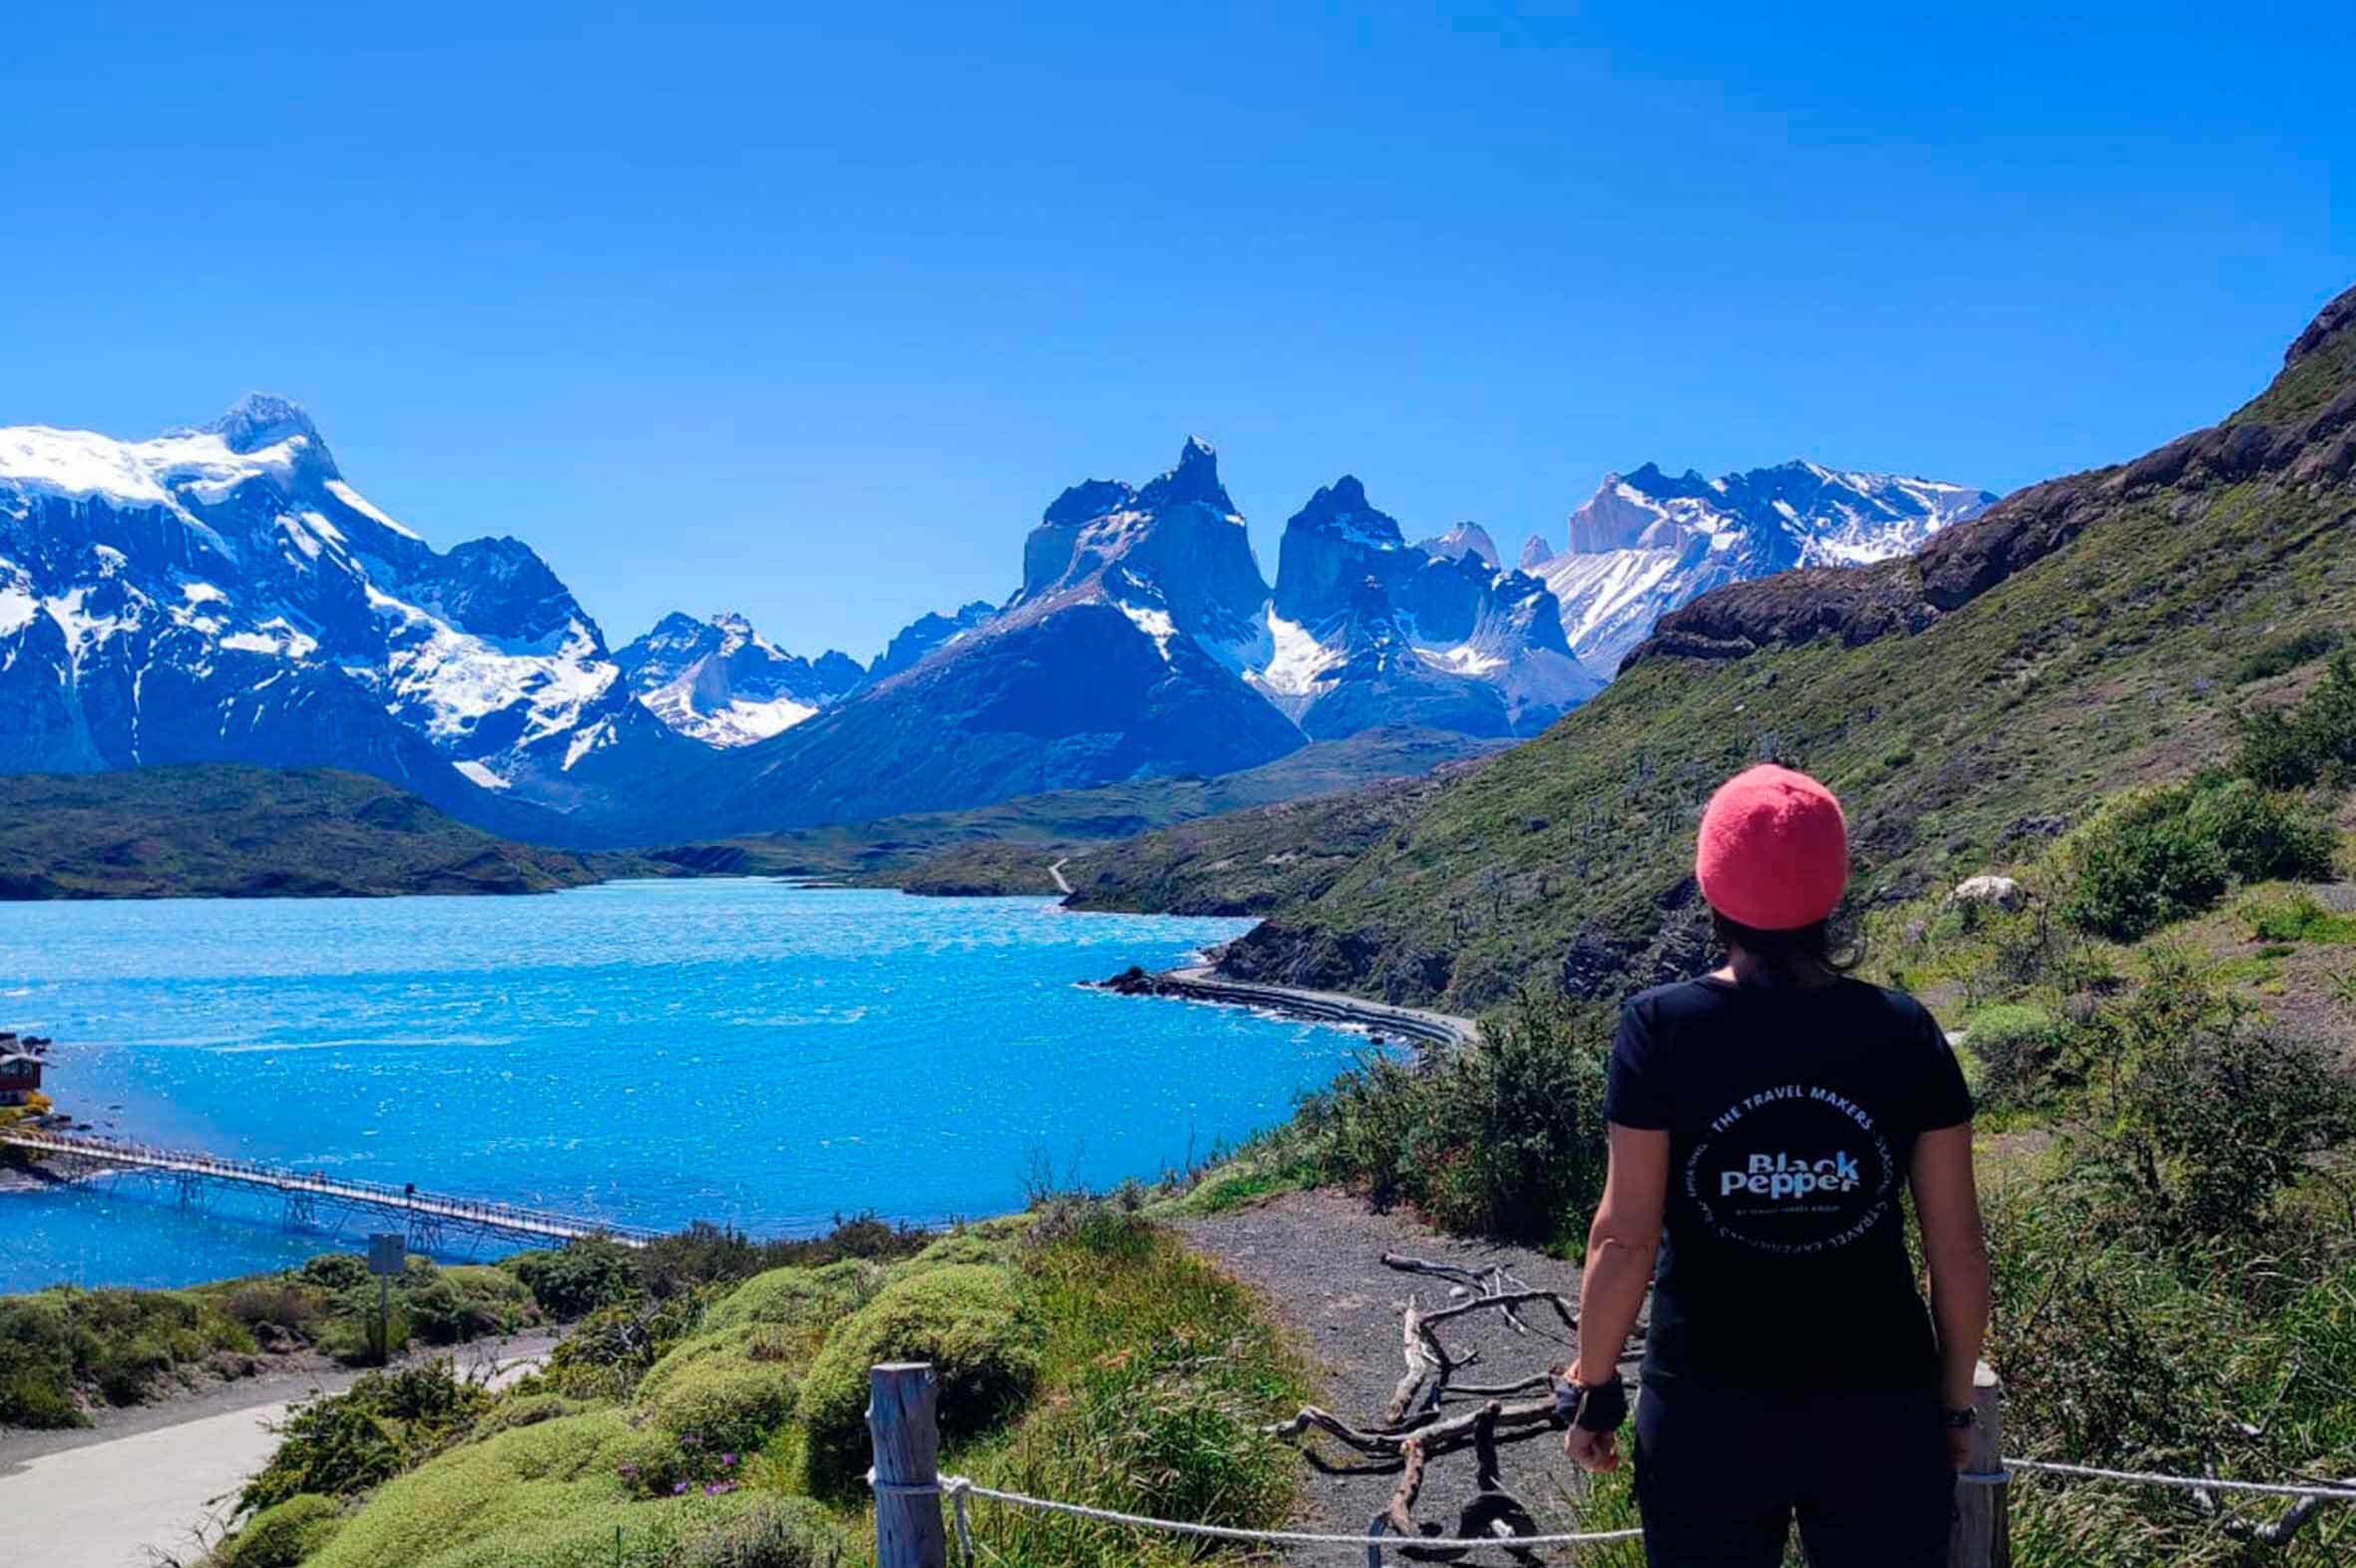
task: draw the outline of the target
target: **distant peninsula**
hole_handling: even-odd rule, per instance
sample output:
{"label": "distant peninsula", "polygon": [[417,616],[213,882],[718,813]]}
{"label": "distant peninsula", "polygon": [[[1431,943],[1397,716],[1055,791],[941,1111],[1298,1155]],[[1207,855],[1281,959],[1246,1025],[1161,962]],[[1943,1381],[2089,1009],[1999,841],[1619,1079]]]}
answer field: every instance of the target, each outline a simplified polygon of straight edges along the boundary
{"label": "distant peninsula", "polygon": [[548,892],[619,876],[676,872],[621,855],[586,855],[516,843],[463,825],[417,797],[372,777],[328,769],[201,764],[79,775],[44,774],[0,776],[0,900],[196,897],[339,897],[417,894],[518,894]]}

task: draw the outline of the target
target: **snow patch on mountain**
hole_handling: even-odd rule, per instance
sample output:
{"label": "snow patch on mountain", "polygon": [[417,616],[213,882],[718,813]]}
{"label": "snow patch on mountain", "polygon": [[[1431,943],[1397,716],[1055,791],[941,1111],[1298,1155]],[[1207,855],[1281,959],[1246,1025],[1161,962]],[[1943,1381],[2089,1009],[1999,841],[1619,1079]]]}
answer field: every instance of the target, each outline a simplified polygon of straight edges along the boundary
{"label": "snow patch on mountain", "polygon": [[[1573,649],[1594,669],[1612,670],[1663,613],[1720,585],[1800,567],[1858,565],[1912,552],[1938,531],[1977,515],[1997,498],[1989,493],[1943,482],[1867,471],[1837,470],[1801,459],[1709,480],[1691,471],[1673,478],[1651,463],[1627,475],[1611,475],[1569,519],[1567,552],[1533,561],[1561,607]],[[1523,551],[1527,563],[1548,548],[1535,539]]]}
{"label": "snow patch on mountain", "polygon": [[791,654],[759,633],[743,615],[726,611],[703,621],[675,612],[616,653],[615,660],[637,701],[672,730],[709,746],[726,749],[752,744],[804,722],[854,690],[868,673],[846,655],[831,651],[814,661]]}

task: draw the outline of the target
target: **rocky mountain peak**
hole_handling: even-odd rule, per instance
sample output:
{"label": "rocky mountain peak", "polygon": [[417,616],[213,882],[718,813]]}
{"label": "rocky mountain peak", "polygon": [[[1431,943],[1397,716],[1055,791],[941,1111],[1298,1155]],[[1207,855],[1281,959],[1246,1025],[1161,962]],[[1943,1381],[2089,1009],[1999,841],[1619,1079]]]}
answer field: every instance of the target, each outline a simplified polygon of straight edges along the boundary
{"label": "rocky mountain peak", "polygon": [[1090,479],[1067,488],[1043,511],[1042,523],[1052,526],[1070,526],[1084,523],[1126,508],[1136,500],[1136,491],[1125,482]]}
{"label": "rocky mountain peak", "polygon": [[1137,501],[1143,510],[1158,511],[1189,504],[1203,506],[1223,516],[1236,516],[1236,509],[1219,479],[1215,450],[1199,436],[1188,436],[1174,467],[1145,486]]}
{"label": "rocky mountain peak", "polygon": [[1532,535],[1525,542],[1520,554],[1518,565],[1523,572],[1533,571],[1553,558],[1554,552],[1541,535]]}
{"label": "rocky mountain peak", "polygon": [[1457,524],[1441,535],[1420,542],[1418,547],[1428,554],[1441,559],[1476,559],[1493,572],[1502,570],[1501,556],[1491,536],[1477,523],[1466,521]]}
{"label": "rocky mountain peak", "polygon": [[290,399],[268,393],[250,392],[239,398],[224,414],[201,429],[220,436],[230,450],[243,455],[297,436],[306,438],[323,461],[326,454],[317,429],[305,411]]}

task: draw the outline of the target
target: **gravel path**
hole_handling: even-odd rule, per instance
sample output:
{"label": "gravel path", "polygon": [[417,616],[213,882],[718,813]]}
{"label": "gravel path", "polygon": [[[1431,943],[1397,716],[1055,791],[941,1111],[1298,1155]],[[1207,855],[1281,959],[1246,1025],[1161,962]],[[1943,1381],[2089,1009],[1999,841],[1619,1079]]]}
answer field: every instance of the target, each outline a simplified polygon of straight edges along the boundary
{"label": "gravel path", "polygon": [[[1348,1194],[1323,1191],[1287,1194],[1231,1214],[1175,1222],[1196,1249],[1260,1290],[1324,1370],[1323,1405],[1349,1420],[1378,1419],[1402,1371],[1399,1314],[1410,1294],[1428,1308],[1447,1304],[1448,1283],[1387,1270],[1379,1261],[1384,1251],[1463,1265],[1504,1264],[1534,1288],[1557,1290],[1575,1299],[1578,1279],[1572,1266],[1523,1249],[1487,1245],[1441,1236],[1401,1214],[1376,1214]],[[1551,1432],[1501,1449],[1504,1486],[1534,1511],[1544,1532],[1579,1529],[1567,1507],[1580,1480]],[[1574,1350],[1555,1340],[1513,1335],[1494,1314],[1482,1312],[1443,1332],[1452,1349],[1480,1352],[1480,1362],[1467,1380],[1504,1382],[1571,1359]],[[1304,1465],[1305,1529],[1364,1531],[1397,1484],[1395,1475],[1328,1477]],[[1450,1524],[1475,1490],[1472,1454],[1467,1450],[1433,1462],[1422,1489],[1418,1518]],[[1300,1561],[1347,1562],[1349,1554],[1303,1549]],[[1466,1561],[1504,1563],[1504,1555],[1482,1552]],[[1527,1321],[1559,1332],[1559,1323],[1534,1315]]]}
{"label": "gravel path", "polygon": [[[0,1429],[0,1561],[16,1563],[10,1551],[22,1547],[41,1568],[148,1568],[160,1562],[196,1559],[196,1542],[215,1540],[243,1482],[266,1463],[278,1440],[272,1426],[283,1419],[292,1401],[348,1387],[358,1372],[309,1368],[224,1383],[148,1405],[100,1412],[95,1427],[55,1432]],[[462,1373],[482,1376],[491,1387],[504,1386],[544,1361],[556,1338],[544,1333],[476,1343],[449,1352]]]}

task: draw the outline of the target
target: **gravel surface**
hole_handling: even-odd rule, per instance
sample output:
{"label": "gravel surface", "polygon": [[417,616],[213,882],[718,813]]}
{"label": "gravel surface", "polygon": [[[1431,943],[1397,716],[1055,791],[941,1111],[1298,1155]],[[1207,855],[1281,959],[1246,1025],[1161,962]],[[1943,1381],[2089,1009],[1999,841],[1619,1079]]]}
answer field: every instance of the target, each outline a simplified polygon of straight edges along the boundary
{"label": "gravel surface", "polygon": [[[1400,1313],[1411,1295],[1429,1309],[1449,1303],[1449,1283],[1383,1268],[1379,1258],[1386,1252],[1463,1265],[1504,1264],[1532,1288],[1557,1290],[1575,1300],[1578,1282],[1572,1266],[1526,1250],[1445,1238],[1401,1214],[1377,1214],[1345,1193],[1290,1193],[1236,1213],[1175,1222],[1196,1249],[1262,1291],[1324,1371],[1322,1405],[1356,1424],[1378,1419],[1402,1371]],[[1552,1432],[1501,1448],[1503,1485],[1533,1511],[1543,1532],[1566,1532],[1580,1527],[1568,1508],[1580,1480]],[[1573,1348],[1556,1340],[1512,1334],[1494,1313],[1479,1313],[1443,1328],[1446,1343],[1458,1354],[1478,1350],[1481,1359],[1465,1380],[1504,1382],[1572,1359]],[[1305,1465],[1303,1529],[1363,1532],[1396,1485],[1395,1474],[1328,1477]],[[1434,1461],[1426,1475],[1416,1516],[1454,1528],[1458,1511],[1475,1492],[1473,1453],[1468,1449]],[[1347,1555],[1304,1548],[1301,1561],[1341,1562]],[[1542,1310],[1525,1321],[1559,1334],[1560,1323]],[[1480,1552],[1465,1561],[1506,1563],[1502,1553]],[[1326,1439],[1325,1451],[1339,1455],[1339,1446]]]}
{"label": "gravel surface", "polygon": [[[151,1568],[160,1562],[195,1560],[197,1542],[217,1539],[237,1492],[277,1447],[274,1427],[295,1400],[348,1387],[359,1372],[305,1365],[172,1396],[150,1405],[98,1411],[94,1427],[52,1432],[0,1428],[0,1563],[17,1564],[16,1549],[32,1553],[22,1561],[45,1568]],[[462,1372],[501,1387],[544,1361],[556,1336],[538,1332],[445,1350]]]}

